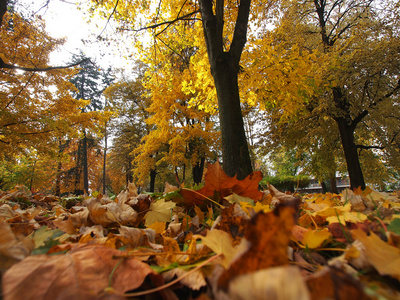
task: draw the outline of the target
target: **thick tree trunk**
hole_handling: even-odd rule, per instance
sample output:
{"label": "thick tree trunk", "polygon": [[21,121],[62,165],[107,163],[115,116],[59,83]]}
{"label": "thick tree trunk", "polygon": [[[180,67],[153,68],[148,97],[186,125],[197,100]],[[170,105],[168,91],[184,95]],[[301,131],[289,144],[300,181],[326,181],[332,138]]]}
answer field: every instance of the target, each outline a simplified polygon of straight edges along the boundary
{"label": "thick tree trunk", "polygon": [[225,53],[225,58],[220,60],[217,64],[213,74],[218,97],[219,113],[221,132],[222,147],[223,169],[228,176],[233,176],[237,174],[238,179],[243,179],[252,172],[252,167],[246,138],[245,134],[244,125],[240,103],[237,71],[232,69],[230,66],[229,54]]}
{"label": "thick tree trunk", "polygon": [[366,185],[365,184],[364,178],[361,167],[357,150],[357,147],[354,140],[354,131],[353,126],[349,125],[345,118],[338,117],[340,118],[334,118],[339,128],[340,135],[343,149],[345,156],[347,168],[349,174],[350,182],[351,189],[361,187],[361,189],[365,189]]}
{"label": "thick tree trunk", "polygon": [[328,191],[325,181],[321,181],[321,186],[323,193],[327,193]]}
{"label": "thick tree trunk", "polygon": [[240,103],[238,84],[239,63],[242,52],[247,39],[247,34],[248,20],[251,0],[241,0],[240,3],[232,41],[228,53],[224,49],[224,12],[225,6],[223,0],[199,0],[201,14],[204,34],[211,71],[214,81],[217,93],[221,131],[223,166],[225,173],[230,176],[237,174],[238,179],[243,179],[252,172],[252,168],[244,127]]}
{"label": "thick tree trunk", "polygon": [[362,113],[353,119],[350,114],[350,105],[346,97],[343,92],[342,88],[336,86],[333,90],[333,100],[337,109],[339,110],[338,116],[333,116],[338,126],[342,145],[345,157],[350,180],[350,186],[352,190],[359,187],[364,190],[366,186],[365,183],[358,154],[357,147],[354,140],[354,134],[356,127],[366,114]]}

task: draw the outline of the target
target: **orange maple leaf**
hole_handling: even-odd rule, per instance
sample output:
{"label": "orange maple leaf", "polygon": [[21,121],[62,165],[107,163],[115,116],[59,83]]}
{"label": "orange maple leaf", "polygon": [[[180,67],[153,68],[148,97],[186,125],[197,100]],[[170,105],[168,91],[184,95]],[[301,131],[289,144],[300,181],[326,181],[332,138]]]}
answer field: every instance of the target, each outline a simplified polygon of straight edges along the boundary
{"label": "orange maple leaf", "polygon": [[182,189],[180,192],[184,199],[187,206],[199,205],[203,203],[205,199],[202,195],[210,198],[214,197],[215,193],[218,193],[216,201],[221,202],[223,198],[228,196],[234,193],[241,196],[250,198],[256,201],[261,200],[263,195],[258,189],[259,182],[263,177],[261,171],[252,172],[252,173],[242,180],[238,180],[236,175],[233,177],[228,176],[223,170],[218,162],[213,164],[209,163],[207,165],[207,172],[205,176],[205,186],[196,192],[186,189]]}

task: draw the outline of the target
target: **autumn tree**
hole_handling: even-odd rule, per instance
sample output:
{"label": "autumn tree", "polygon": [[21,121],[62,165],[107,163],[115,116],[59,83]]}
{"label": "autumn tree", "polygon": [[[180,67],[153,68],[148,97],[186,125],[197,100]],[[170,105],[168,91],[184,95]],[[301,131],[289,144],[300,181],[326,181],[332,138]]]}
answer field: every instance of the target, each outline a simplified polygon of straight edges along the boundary
{"label": "autumn tree", "polygon": [[[2,59],[6,65],[1,71],[1,84],[0,96],[1,106],[0,137],[0,147],[2,153],[16,153],[21,152],[32,147],[45,152],[56,149],[58,137],[68,133],[73,135],[77,125],[87,118],[91,119],[90,115],[81,114],[79,109],[86,105],[84,101],[73,99],[71,93],[75,87],[67,80],[74,75],[75,71],[71,69],[51,69],[45,72],[40,70],[48,69],[49,54],[63,42],[52,38],[45,33],[43,21],[38,19],[31,22],[26,22],[17,13],[5,15],[1,29],[0,51]],[[15,66],[35,71],[19,71]]]}
{"label": "autumn tree", "polygon": [[128,183],[134,181],[133,172],[134,149],[139,146],[143,137],[150,132],[150,127],[146,123],[149,114],[145,109],[150,105],[148,99],[144,94],[144,88],[141,82],[144,74],[145,66],[139,62],[133,71],[136,75],[134,79],[127,78],[122,74],[121,79],[107,88],[104,93],[112,110],[116,113],[117,117],[109,122],[109,129],[112,133],[113,137],[112,145],[107,164],[109,170],[110,190],[117,192],[128,185]]}
{"label": "autumn tree", "polygon": [[[76,99],[80,99],[88,101],[88,105],[82,108],[82,112],[94,112],[102,110],[104,105],[102,97],[102,94],[107,85],[111,84],[113,78],[111,74],[111,70],[106,71],[102,71],[98,65],[87,57],[82,52],[78,55],[75,55],[71,58],[73,63],[80,61],[83,61],[80,66],[81,67],[79,71],[74,77],[70,79],[77,89],[73,94]],[[90,123],[86,125],[82,126],[82,133],[83,137],[80,141],[79,146],[77,150],[75,172],[74,174],[77,188],[75,193],[81,193],[82,191],[78,188],[81,176],[83,172],[83,191],[88,192],[89,186],[88,152],[90,144],[93,148],[95,140],[96,140],[94,136],[95,132],[89,133],[88,131]]]}
{"label": "autumn tree", "polygon": [[149,67],[143,82],[151,101],[147,110],[150,114],[147,123],[153,126],[152,131],[143,138],[144,143],[136,150],[137,156],[135,160],[137,166],[135,172],[140,180],[148,170],[159,170],[162,165],[171,166],[174,171],[177,184],[188,181],[186,177],[187,170],[191,171],[191,178],[195,184],[201,182],[206,158],[211,158],[216,155],[212,152],[218,149],[218,134],[215,130],[212,114],[206,112],[199,109],[198,105],[192,104],[194,99],[206,97],[201,89],[186,86],[186,83],[192,80],[194,71],[191,61],[199,51],[191,33],[196,30],[191,21],[183,25],[185,29],[169,31],[167,36],[162,38],[155,46],[142,53],[148,53],[143,58]]}
{"label": "autumn tree", "polygon": [[[281,1],[280,13],[277,17],[277,25],[271,34],[265,32],[265,38],[270,39],[272,47],[267,44],[258,46],[269,57],[275,53],[275,66],[254,61],[258,65],[262,75],[253,74],[259,81],[261,77],[268,83],[257,91],[264,100],[266,106],[279,112],[280,116],[279,123],[293,126],[310,126],[315,129],[317,125],[329,120],[333,121],[337,129],[330,132],[337,133],[341,143],[352,187],[365,187],[365,182],[359,158],[359,150],[382,149],[393,148],[396,144],[398,126],[392,122],[393,128],[389,128],[382,119],[390,115],[395,119],[397,114],[398,96],[400,88],[398,77],[398,68],[399,52],[395,49],[398,42],[398,3],[390,0],[385,7],[381,7],[379,1],[316,1]],[[298,122],[308,118],[309,122]],[[309,131],[307,127],[303,127],[303,131]],[[368,132],[376,133],[364,136]]]}
{"label": "autumn tree", "polygon": [[[249,21],[251,1],[245,0],[238,3],[231,1],[225,3],[221,0],[214,2],[210,0],[201,0],[197,3],[185,1],[164,1],[142,5],[140,1],[105,1],[100,4],[93,4],[98,11],[104,9],[125,25],[123,29],[136,31],[146,29],[153,29],[152,36],[159,37],[171,27],[180,28],[174,25],[195,20],[201,20],[204,41],[201,46],[205,47],[218,101],[218,109],[220,120],[223,166],[226,173],[231,176],[237,174],[239,179],[246,177],[252,170],[249,152],[245,134],[240,101],[238,82],[238,75],[240,71],[240,60],[247,38],[247,30]],[[263,16],[269,4],[253,2],[251,18],[255,20],[256,16]]]}

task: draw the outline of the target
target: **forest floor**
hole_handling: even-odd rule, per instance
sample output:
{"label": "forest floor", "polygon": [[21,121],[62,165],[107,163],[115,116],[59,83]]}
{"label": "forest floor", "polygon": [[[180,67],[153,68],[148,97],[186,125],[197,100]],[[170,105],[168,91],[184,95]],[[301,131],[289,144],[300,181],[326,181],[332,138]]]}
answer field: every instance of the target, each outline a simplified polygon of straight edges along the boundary
{"label": "forest floor", "polygon": [[0,265],[2,275],[2,299],[246,299],[400,299],[400,191],[389,194],[370,190],[346,190],[339,194],[286,194],[278,191],[271,185],[267,191],[258,191],[258,183],[263,176],[256,171],[243,180],[228,177],[216,163],[208,166],[204,187],[196,191],[167,184],[163,194],[138,194],[135,186],[131,183],[127,190],[112,198],[97,193],[87,196],[56,197],[52,195],[31,194],[25,186],[17,186],[12,191],[0,192]]}

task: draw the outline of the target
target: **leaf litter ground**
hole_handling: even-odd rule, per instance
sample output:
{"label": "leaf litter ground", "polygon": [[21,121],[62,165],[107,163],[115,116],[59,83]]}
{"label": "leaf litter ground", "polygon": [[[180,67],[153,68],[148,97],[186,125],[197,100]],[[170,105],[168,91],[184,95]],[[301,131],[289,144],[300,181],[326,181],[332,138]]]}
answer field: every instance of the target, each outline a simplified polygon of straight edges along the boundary
{"label": "leaf litter ground", "polygon": [[2,274],[2,295],[4,299],[254,299],[400,299],[400,193],[387,194],[371,190],[346,190],[339,194],[285,194],[270,186],[268,191],[260,192],[257,186],[263,175],[256,171],[243,180],[228,177],[217,163],[208,165],[204,187],[196,191],[167,184],[163,195],[138,194],[133,183],[113,200],[98,193],[91,196],[61,198],[50,195],[33,195],[22,185],[0,195],[0,266]]}

